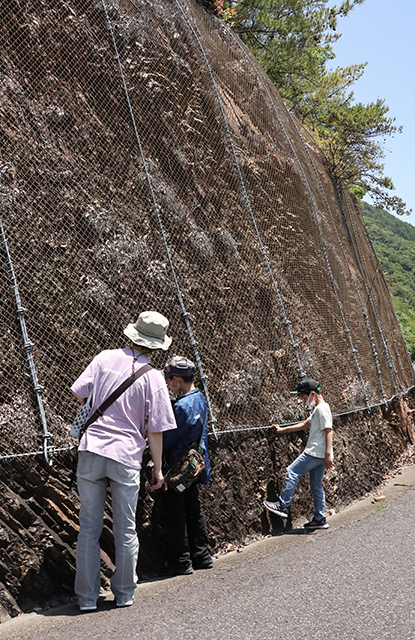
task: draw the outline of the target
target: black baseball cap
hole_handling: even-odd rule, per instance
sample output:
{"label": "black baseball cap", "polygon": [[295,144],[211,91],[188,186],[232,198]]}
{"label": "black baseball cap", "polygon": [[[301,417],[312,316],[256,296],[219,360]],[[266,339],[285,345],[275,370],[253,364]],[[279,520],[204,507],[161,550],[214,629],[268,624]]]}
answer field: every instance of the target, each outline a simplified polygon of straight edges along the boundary
{"label": "black baseball cap", "polygon": [[315,380],[310,378],[306,378],[298,382],[297,386],[297,390],[289,393],[294,394],[300,394],[309,395],[313,391],[319,393],[321,389],[320,384]]}

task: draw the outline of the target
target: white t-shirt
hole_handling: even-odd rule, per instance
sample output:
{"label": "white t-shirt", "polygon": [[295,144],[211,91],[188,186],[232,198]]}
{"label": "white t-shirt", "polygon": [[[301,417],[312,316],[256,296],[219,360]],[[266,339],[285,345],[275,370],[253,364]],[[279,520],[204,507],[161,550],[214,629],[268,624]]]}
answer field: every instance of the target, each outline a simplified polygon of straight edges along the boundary
{"label": "white t-shirt", "polygon": [[308,419],[311,424],[308,441],[304,451],[309,455],[320,458],[325,458],[326,444],[326,438],[325,429],[332,429],[332,416],[330,407],[327,402],[323,401],[317,405]]}

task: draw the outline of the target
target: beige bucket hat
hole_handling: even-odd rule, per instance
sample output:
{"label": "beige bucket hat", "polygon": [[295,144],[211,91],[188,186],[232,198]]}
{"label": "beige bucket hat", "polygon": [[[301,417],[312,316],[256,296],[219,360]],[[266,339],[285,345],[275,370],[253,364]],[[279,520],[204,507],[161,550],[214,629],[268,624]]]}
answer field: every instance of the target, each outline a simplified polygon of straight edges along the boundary
{"label": "beige bucket hat", "polygon": [[171,346],[172,339],[166,335],[169,327],[169,322],[164,316],[157,312],[153,311],[145,311],[140,314],[136,324],[129,324],[124,330],[124,334],[133,342],[138,345],[146,347],[150,349],[161,349],[165,351]]}

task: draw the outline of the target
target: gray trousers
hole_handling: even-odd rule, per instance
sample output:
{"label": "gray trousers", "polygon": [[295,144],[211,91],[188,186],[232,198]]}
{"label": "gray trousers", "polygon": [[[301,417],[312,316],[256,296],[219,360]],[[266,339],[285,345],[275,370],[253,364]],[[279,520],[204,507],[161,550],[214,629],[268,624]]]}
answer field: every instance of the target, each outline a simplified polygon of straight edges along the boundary
{"label": "gray trousers", "polygon": [[136,511],[140,480],[140,470],[133,469],[111,459],[87,451],[79,453],[77,481],[81,504],[79,516],[80,530],[77,541],[75,591],[80,607],[92,607],[96,605],[99,596],[100,584],[100,550],[99,541],[103,525],[103,519],[108,484],[111,488],[116,569],[111,579],[111,588],[118,605],[122,605],[132,599],[138,581],[136,572],[139,546],[136,530]]}

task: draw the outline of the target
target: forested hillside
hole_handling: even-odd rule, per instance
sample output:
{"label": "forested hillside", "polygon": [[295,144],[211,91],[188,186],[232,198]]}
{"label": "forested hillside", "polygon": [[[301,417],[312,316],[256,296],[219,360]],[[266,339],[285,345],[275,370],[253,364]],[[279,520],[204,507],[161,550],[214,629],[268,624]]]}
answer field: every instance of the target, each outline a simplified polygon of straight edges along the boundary
{"label": "forested hillside", "polygon": [[404,334],[412,360],[415,361],[415,226],[397,218],[383,210],[363,202],[363,214],[365,223],[388,283],[394,306]]}

